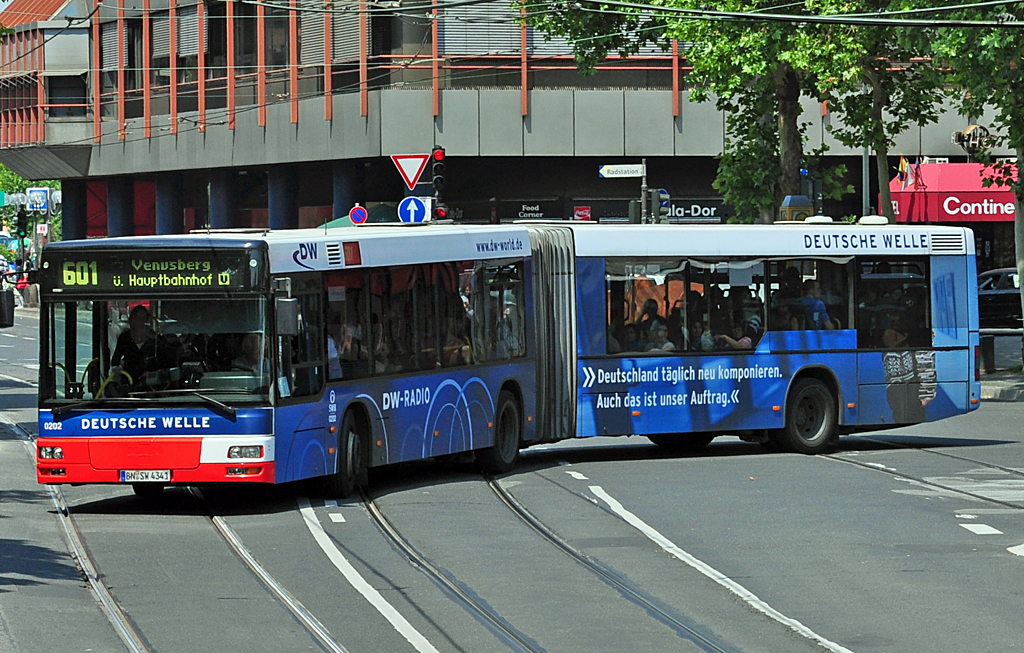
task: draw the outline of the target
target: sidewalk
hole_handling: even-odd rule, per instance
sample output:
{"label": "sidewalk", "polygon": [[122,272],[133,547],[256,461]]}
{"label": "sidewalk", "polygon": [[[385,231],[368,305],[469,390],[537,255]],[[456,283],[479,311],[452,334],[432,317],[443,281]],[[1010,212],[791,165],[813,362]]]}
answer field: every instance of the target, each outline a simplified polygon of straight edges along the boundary
{"label": "sidewalk", "polygon": [[983,401],[1024,401],[1024,374],[1021,370],[1022,366],[1021,339],[1014,336],[1003,336],[995,338],[995,354],[996,372],[989,374],[982,374],[981,379],[982,388],[981,397]]}

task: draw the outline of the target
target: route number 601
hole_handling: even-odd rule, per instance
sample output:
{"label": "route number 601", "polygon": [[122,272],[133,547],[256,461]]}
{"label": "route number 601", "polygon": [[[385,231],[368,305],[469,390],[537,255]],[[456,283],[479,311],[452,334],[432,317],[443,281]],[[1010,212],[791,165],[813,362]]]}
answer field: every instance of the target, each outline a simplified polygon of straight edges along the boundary
{"label": "route number 601", "polygon": [[94,261],[89,262],[85,261],[65,261],[62,268],[63,278],[63,285],[68,286],[75,286],[98,285],[98,280],[97,263]]}

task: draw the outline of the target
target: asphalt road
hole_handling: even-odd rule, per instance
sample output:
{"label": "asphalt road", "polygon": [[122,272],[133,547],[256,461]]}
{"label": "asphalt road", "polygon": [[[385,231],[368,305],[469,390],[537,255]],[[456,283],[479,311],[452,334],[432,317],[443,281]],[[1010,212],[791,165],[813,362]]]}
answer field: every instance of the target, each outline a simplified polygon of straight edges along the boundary
{"label": "asphalt road", "polygon": [[[325,650],[226,544],[209,517],[222,518],[269,577],[305,608],[344,651],[844,651],[1002,651],[1024,646],[1024,620],[1019,619],[1024,568],[1024,457],[1020,433],[1024,404],[992,403],[969,415],[947,421],[847,438],[828,456],[776,454],[727,436],[716,440],[698,456],[668,457],[644,438],[576,440],[527,450],[515,472],[498,479],[498,485],[569,548],[577,550],[661,610],[628,595],[528,527],[467,463],[430,461],[374,471],[370,497],[408,545],[523,638],[526,648],[513,647],[387,538],[363,501],[324,502],[303,486],[237,490],[167,491],[158,500],[144,500],[118,486],[64,487],[62,493],[103,583],[139,632],[146,651],[238,650],[253,651]],[[36,353],[30,316],[0,335],[0,367],[0,651],[126,651],[75,564],[48,491],[35,484],[30,446],[12,422],[34,433],[34,387]],[[681,623],[712,644],[700,645]]]}

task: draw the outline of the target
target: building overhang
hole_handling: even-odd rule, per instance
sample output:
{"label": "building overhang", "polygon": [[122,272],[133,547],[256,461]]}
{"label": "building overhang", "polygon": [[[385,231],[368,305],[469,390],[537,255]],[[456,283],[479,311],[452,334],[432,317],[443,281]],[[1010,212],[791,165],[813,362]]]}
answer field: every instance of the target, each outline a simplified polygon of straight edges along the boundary
{"label": "building overhang", "polygon": [[0,149],[0,161],[21,177],[31,180],[56,179],[64,179],[87,176],[92,149],[92,145],[56,145],[50,146],[42,145],[29,147]]}

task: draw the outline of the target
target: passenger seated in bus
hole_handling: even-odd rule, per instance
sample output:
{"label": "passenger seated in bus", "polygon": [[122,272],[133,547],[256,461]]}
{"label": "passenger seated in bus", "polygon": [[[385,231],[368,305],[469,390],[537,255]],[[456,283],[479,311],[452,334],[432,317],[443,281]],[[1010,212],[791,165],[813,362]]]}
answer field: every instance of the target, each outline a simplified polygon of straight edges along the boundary
{"label": "passenger seated in bus", "polygon": [[665,324],[665,320],[659,313],[659,308],[657,300],[650,298],[644,302],[642,313],[636,322],[637,327],[642,339],[646,341],[651,333],[652,326],[657,323]]}
{"label": "passenger seated in bus", "polygon": [[465,336],[463,326],[465,322],[461,319],[456,319],[449,324],[442,354],[442,364],[446,367],[454,367],[472,364],[472,353],[468,337]]}
{"label": "passenger seated in bus", "polygon": [[642,350],[642,344],[639,339],[636,324],[625,324],[619,329],[617,338],[621,353],[636,352]]}
{"label": "passenger seated in bus", "polygon": [[241,347],[242,351],[241,355],[232,361],[231,366],[233,370],[247,371],[259,375],[269,372],[269,365],[266,358],[262,334],[254,332],[245,334],[242,340]]}
{"label": "passenger seated in bus", "polygon": [[701,318],[696,318],[690,323],[687,347],[688,351],[713,351],[715,348],[715,342],[710,332],[704,328],[704,323]]}
{"label": "passenger seated in bus", "polygon": [[805,314],[805,329],[812,330],[830,330],[835,328],[828,314],[824,302],[820,299],[821,291],[820,285],[818,281],[814,279],[809,279],[804,282],[804,291],[803,302]]}
{"label": "passenger seated in bus", "polygon": [[655,323],[651,328],[651,333],[649,341],[645,351],[652,352],[669,352],[676,351],[677,346],[668,339],[668,327],[663,323]]}
{"label": "passenger seated in bus", "polygon": [[140,383],[145,372],[154,370],[157,366],[157,344],[156,337],[149,325],[150,314],[147,307],[140,304],[131,309],[128,321],[128,328],[119,335],[111,359],[111,372],[116,382],[120,382],[119,373],[123,371],[130,375],[133,384]]}
{"label": "passenger seated in bus", "polygon": [[770,326],[770,330],[774,331],[793,330],[798,330],[801,328],[798,319],[792,315],[790,306],[784,304],[772,307]]}
{"label": "passenger seated in bus", "polygon": [[908,337],[908,330],[903,326],[901,316],[898,312],[892,311],[883,316],[883,321],[884,327],[880,338],[882,347],[890,349],[905,348],[909,346]]}
{"label": "passenger seated in bus", "polygon": [[735,323],[729,329],[728,333],[716,335],[714,338],[719,348],[727,350],[750,349],[753,347],[752,335],[744,330],[742,323]]}

